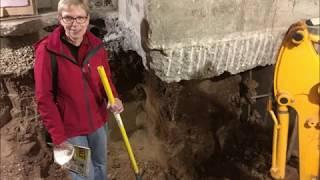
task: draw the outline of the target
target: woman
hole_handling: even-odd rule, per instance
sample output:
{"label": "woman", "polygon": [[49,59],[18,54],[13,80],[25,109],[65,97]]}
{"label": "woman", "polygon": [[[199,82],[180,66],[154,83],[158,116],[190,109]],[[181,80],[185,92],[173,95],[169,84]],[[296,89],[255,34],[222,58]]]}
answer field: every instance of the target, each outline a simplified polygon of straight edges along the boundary
{"label": "woman", "polygon": [[[107,119],[106,100],[106,96],[97,71],[97,66],[103,65],[110,82],[112,91],[118,98],[116,90],[110,78],[110,71],[107,58],[107,54],[101,41],[88,31],[89,17],[89,9],[87,0],[60,0],[58,6],[58,18],[60,25],[48,36],[39,41],[35,46],[35,55],[36,57],[34,69],[36,96],[37,105],[44,124],[51,136],[55,148],[67,148],[69,143],[89,147],[91,150],[91,158],[92,162],[89,174],[89,177],[84,178],[75,173],[70,172],[73,179],[88,179],[103,180],[107,179],[106,170],[106,133],[104,127]],[[115,103],[109,107],[112,112],[119,113],[123,111],[123,106],[120,100],[116,98]],[[54,57],[56,64],[56,70],[53,70],[52,63]],[[55,79],[57,88],[55,87],[52,79]]]}

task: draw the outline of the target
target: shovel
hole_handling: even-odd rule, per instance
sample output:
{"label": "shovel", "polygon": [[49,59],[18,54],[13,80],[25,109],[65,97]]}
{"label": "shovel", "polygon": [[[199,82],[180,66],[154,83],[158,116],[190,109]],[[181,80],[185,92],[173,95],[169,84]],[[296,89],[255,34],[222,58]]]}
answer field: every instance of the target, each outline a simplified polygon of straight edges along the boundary
{"label": "shovel", "polygon": [[[136,179],[137,180],[142,180],[142,175],[139,169],[134,156],[126,131],[121,118],[120,114],[116,113],[113,113],[114,116],[117,122],[117,124],[119,128],[126,147],[131,163],[131,165],[135,173]],[[101,79],[103,85],[107,95],[110,104],[114,104],[115,102],[115,100],[111,90],[110,85],[103,66],[98,66],[97,69]]]}

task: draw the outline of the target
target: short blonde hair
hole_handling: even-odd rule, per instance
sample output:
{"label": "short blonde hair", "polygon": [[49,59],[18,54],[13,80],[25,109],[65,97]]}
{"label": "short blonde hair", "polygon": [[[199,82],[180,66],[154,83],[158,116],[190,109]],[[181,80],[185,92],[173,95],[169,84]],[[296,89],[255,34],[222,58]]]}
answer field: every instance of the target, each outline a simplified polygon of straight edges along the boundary
{"label": "short blonde hair", "polygon": [[88,0],[60,0],[58,4],[58,14],[61,15],[62,11],[66,8],[72,5],[74,5],[79,6],[85,10],[88,15],[89,13],[89,5]]}

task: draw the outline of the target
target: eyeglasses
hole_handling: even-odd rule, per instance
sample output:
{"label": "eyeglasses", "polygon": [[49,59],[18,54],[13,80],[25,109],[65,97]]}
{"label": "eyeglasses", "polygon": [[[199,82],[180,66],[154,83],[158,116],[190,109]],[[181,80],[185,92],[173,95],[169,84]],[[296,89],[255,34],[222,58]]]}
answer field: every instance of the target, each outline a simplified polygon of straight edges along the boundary
{"label": "eyeglasses", "polygon": [[85,23],[88,17],[87,16],[83,17],[81,16],[77,17],[65,16],[66,17],[62,17],[62,21],[67,24],[70,24],[74,22],[75,20],[78,24],[82,24]]}

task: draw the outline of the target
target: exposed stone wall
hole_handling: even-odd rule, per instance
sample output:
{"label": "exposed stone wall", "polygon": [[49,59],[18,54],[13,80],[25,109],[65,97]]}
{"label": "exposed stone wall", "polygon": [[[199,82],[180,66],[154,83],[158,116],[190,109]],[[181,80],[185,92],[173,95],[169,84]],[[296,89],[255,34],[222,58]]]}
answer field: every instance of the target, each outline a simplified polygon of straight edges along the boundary
{"label": "exposed stone wall", "polygon": [[[0,128],[4,125],[10,120],[16,118],[21,118],[25,117],[34,116],[34,109],[33,98],[33,94],[29,94],[33,92],[33,82],[32,73],[28,72],[32,69],[33,63],[33,52],[30,46],[26,46],[18,49],[1,48],[0,65],[0,104],[1,109],[0,118]],[[32,77],[24,78],[19,78],[20,76],[25,77],[28,73]],[[20,113],[25,112],[24,115]]]}

